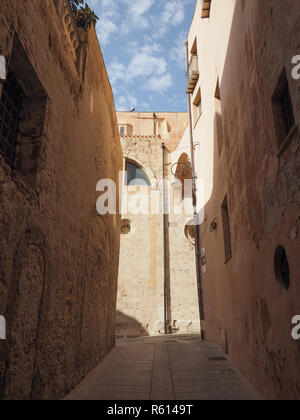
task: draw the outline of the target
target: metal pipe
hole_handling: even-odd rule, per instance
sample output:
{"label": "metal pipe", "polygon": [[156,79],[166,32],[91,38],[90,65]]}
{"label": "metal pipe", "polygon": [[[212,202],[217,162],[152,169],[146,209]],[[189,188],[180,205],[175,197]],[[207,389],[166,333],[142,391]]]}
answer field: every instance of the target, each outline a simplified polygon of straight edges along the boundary
{"label": "metal pipe", "polygon": [[165,334],[167,335],[168,330],[167,319],[167,286],[166,259],[166,243],[165,245],[166,238],[165,231],[166,227],[165,218],[165,145],[163,142],[161,146],[162,150],[162,197],[163,229],[163,248],[164,270],[164,326]]}
{"label": "metal pipe", "polygon": [[[190,131],[190,148],[192,171],[192,179],[193,201],[194,217],[195,239],[195,253],[196,263],[197,283],[198,293],[199,309],[200,321],[204,320],[203,298],[202,291],[202,282],[201,261],[200,238],[197,211],[197,196],[196,177],[195,166],[194,143],[193,134],[192,119],[191,98],[191,94],[187,92],[188,104],[189,123]],[[185,43],[186,49],[186,67],[188,72],[189,60],[188,42]]]}

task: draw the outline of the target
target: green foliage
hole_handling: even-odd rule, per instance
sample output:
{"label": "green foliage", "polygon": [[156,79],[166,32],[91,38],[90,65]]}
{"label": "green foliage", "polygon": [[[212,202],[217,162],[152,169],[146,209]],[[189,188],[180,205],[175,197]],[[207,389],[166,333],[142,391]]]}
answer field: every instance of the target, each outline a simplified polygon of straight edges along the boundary
{"label": "green foliage", "polygon": [[97,22],[99,19],[97,15],[95,13],[88,5],[85,1],[86,0],[70,0],[71,6],[73,11],[74,17],[78,27],[84,29],[86,32],[93,25],[95,26]]}

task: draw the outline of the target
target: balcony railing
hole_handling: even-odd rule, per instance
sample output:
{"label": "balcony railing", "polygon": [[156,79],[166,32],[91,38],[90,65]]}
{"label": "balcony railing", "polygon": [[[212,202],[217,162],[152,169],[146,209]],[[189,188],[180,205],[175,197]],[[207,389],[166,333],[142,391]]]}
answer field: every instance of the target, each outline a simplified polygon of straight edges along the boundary
{"label": "balcony railing", "polygon": [[202,0],[202,18],[209,18],[210,16],[211,0]]}
{"label": "balcony railing", "polygon": [[188,66],[187,75],[187,93],[193,93],[196,85],[199,78],[198,56],[199,55],[192,55],[190,62]]}

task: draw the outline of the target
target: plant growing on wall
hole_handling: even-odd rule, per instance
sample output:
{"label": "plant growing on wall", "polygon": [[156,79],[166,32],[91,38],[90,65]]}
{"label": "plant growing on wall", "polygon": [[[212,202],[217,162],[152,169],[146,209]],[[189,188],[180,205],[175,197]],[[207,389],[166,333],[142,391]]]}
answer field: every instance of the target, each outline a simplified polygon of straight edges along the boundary
{"label": "plant growing on wall", "polygon": [[97,22],[99,19],[97,15],[95,13],[88,5],[85,1],[86,0],[70,0],[71,6],[73,11],[74,17],[78,27],[84,29],[86,32],[93,25],[95,26]]}

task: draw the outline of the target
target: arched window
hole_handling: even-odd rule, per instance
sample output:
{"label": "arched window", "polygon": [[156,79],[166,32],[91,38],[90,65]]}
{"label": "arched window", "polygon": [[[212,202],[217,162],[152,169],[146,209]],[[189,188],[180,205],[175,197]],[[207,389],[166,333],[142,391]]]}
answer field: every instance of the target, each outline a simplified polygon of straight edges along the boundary
{"label": "arched window", "polygon": [[126,179],[126,185],[141,186],[151,186],[151,183],[148,177],[144,171],[138,166],[134,163],[130,161],[126,161],[126,170],[127,174]]}

